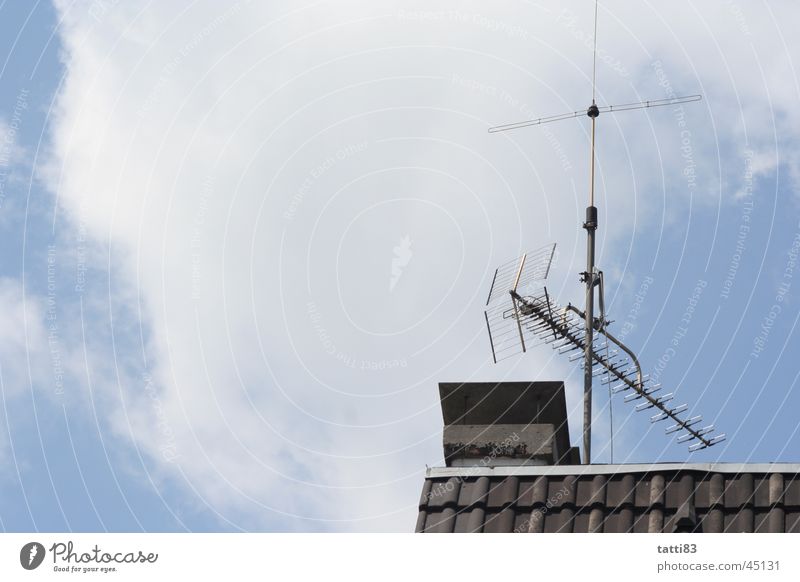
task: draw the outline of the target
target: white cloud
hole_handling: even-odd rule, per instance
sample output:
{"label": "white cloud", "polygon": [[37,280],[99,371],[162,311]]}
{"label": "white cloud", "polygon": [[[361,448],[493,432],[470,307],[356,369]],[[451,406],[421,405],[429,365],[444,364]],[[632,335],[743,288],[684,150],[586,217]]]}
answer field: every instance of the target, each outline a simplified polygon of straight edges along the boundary
{"label": "white cloud", "polygon": [[18,94],[9,119],[0,118],[0,227],[8,227],[15,214],[12,209],[17,206],[21,206],[21,201],[15,200],[12,193],[14,187],[22,183],[20,176],[20,169],[27,166],[27,151],[20,145],[19,133],[28,109],[28,91],[23,89]]}
{"label": "white cloud", "polygon": [[[438,462],[440,421],[435,382],[451,380],[561,378],[569,369],[551,354],[541,352],[503,367],[490,368],[480,309],[493,264],[555,239],[561,245],[551,290],[564,301],[580,296],[573,273],[583,269],[583,239],[577,226],[585,206],[586,124],[576,122],[502,135],[486,135],[488,125],[586,106],[590,53],[582,39],[591,26],[586,2],[572,4],[575,21],[554,10],[517,3],[501,8],[479,3],[408,4],[352,2],[279,9],[243,2],[227,7],[206,1],[179,8],[166,4],[115,3],[102,12],[60,1],[66,75],[53,126],[52,158],[43,173],[70,218],[113,249],[113,285],[128,296],[127,317],[144,325],[150,375],[123,375],[125,405],[110,412],[118,431],[133,438],[170,476],[181,474],[212,508],[242,526],[352,529],[411,529],[424,461]],[[782,18],[761,10],[731,12],[731,3],[669,6],[608,2],[601,14],[599,100],[603,103],[665,97],[652,63],[658,59],[677,94],[703,92],[705,101],[686,112],[701,199],[717,200],[720,181],[742,179],[743,134],[762,160],[798,126],[797,93],[783,78],[792,53],[775,31]],[[614,226],[600,231],[603,250],[628,246],[634,224],[651,223],[666,196],[690,191],[681,150],[682,136],[674,110],[600,117],[601,216],[614,214]],[[393,288],[394,248],[407,236],[414,252]],[[577,395],[577,375],[572,374],[569,395]],[[771,9],[790,12],[788,3]]]}
{"label": "white cloud", "polygon": [[2,391],[3,408],[0,412],[0,464],[7,460],[8,432],[6,421],[7,405],[11,399],[33,389],[34,385],[41,385],[49,380],[42,365],[47,353],[47,331],[44,326],[44,301],[35,297],[25,297],[20,281],[8,278],[0,278],[0,303],[4,307],[0,311],[0,387]]}

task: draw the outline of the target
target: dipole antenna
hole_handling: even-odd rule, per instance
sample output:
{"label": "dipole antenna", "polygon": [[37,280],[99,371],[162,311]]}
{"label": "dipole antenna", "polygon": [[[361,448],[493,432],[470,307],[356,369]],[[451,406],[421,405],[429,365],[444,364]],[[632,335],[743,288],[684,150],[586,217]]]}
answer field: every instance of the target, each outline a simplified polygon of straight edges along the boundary
{"label": "dipole antenna", "polygon": [[[659,412],[651,418],[652,423],[670,417],[675,423],[667,429],[667,434],[684,430],[688,432],[678,438],[679,442],[698,440],[689,451],[700,450],[724,440],[725,435],[710,437],[713,427],[695,428],[701,417],[682,419],[679,415],[688,409],[687,404],[672,408],[666,404],[672,399],[672,394],[656,397],[652,395],[660,387],[648,385],[636,355],[605,329],[609,322],[604,318],[603,275],[595,266],[596,233],[598,226],[598,213],[595,202],[596,123],[600,113],[612,113],[700,101],[701,95],[694,95],[599,107],[596,98],[597,28],[599,1],[595,0],[592,76],[592,101],[588,109],[490,127],[488,132],[495,133],[579,117],[585,113],[590,119],[591,125],[588,205],[582,227],[587,232],[586,270],[580,274],[580,281],[585,284],[585,308],[583,312],[571,305],[561,309],[552,303],[545,287],[543,294],[524,296],[518,289],[519,280],[525,269],[526,254],[519,261],[515,284],[504,289],[511,295],[512,309],[489,307],[485,314],[494,361],[521,346],[523,353],[535,343],[553,343],[553,347],[565,352],[581,350],[583,358],[584,380],[583,403],[583,463],[591,463],[592,391],[593,376],[605,371],[607,380],[620,382],[612,391],[634,390],[625,401],[645,399],[636,409],[658,408]],[[611,357],[603,354],[595,339],[596,331],[618,347],[622,355]],[[598,296],[601,317],[595,317],[595,292]],[[492,302],[498,270],[486,306]],[[546,267],[549,272],[552,253]],[[577,322],[576,315],[583,321]]]}

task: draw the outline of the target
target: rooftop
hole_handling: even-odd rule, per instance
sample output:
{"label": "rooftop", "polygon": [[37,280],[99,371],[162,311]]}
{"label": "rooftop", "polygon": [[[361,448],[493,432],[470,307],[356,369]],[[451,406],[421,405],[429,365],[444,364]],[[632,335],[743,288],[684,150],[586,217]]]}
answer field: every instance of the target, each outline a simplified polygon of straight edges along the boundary
{"label": "rooftop", "polygon": [[421,497],[416,532],[601,532],[612,533],[635,532],[800,532],[800,464],[657,463],[621,465],[579,465],[437,468],[428,469]]}

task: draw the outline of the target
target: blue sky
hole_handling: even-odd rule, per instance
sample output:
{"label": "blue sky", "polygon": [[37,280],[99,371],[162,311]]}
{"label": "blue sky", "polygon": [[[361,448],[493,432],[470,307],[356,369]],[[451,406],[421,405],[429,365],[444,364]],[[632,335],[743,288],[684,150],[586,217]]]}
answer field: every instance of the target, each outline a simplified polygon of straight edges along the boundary
{"label": "blue sky", "polygon": [[[294,3],[289,7],[199,2],[177,6],[97,1],[2,4],[0,91],[0,234],[3,250],[0,266],[0,373],[3,408],[0,420],[0,525],[5,531],[333,531],[412,530],[425,466],[442,464],[437,381],[565,379],[573,442],[579,439],[581,372],[544,348],[495,366],[491,361],[481,310],[494,266],[551,241],[560,247],[548,288],[561,302],[579,302],[587,171],[585,119],[488,136],[489,125],[583,108],[589,99],[591,1],[486,7],[484,3]],[[598,124],[599,265],[605,272],[612,329],[637,351],[645,369],[729,437],[725,443],[692,456],[622,401],[613,401],[615,462],[679,461],[798,462],[798,323],[800,316],[800,243],[797,42],[790,27],[800,9],[793,3],[679,2],[663,5],[600,2],[598,101],[601,105],[701,92],[703,102],[600,117]],[[595,457],[610,462],[608,394],[595,391]]]}

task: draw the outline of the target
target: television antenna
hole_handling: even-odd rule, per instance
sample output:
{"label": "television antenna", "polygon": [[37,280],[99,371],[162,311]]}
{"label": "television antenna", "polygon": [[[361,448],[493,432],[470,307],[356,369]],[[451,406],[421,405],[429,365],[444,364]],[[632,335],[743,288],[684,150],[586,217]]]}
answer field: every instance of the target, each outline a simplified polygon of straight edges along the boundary
{"label": "television antenna", "polygon": [[[591,119],[589,198],[585,221],[582,226],[587,231],[587,268],[579,277],[585,285],[585,307],[583,311],[570,304],[563,308],[552,302],[545,286],[534,292],[525,288],[547,278],[556,245],[550,245],[497,268],[487,302],[485,315],[494,363],[520,352],[525,352],[535,345],[548,344],[561,353],[571,353],[570,362],[582,358],[584,374],[583,415],[583,463],[591,463],[592,384],[594,376],[605,374],[604,384],[616,382],[610,392],[632,391],[625,397],[625,402],[640,401],[635,410],[657,409],[650,422],[670,419],[674,422],[665,429],[667,434],[683,432],[677,442],[695,442],[688,447],[690,452],[701,450],[724,440],[726,435],[711,436],[713,425],[701,427],[702,416],[687,417],[688,404],[673,405],[673,393],[656,395],[661,385],[650,383],[649,377],[643,375],[639,361],[634,353],[606,329],[610,322],[605,317],[603,274],[595,265],[595,237],[598,226],[598,213],[595,204],[595,151],[596,121],[601,113],[613,113],[700,101],[702,96],[694,95],[599,107],[596,102],[596,69],[598,4],[596,0],[594,14],[594,38],[592,80],[592,101],[588,109],[489,127],[490,134],[580,117],[584,114]],[[595,317],[595,292],[598,299],[599,317]],[[503,296],[507,301],[498,305],[496,299]],[[608,348],[609,342],[617,347],[612,353]]]}

